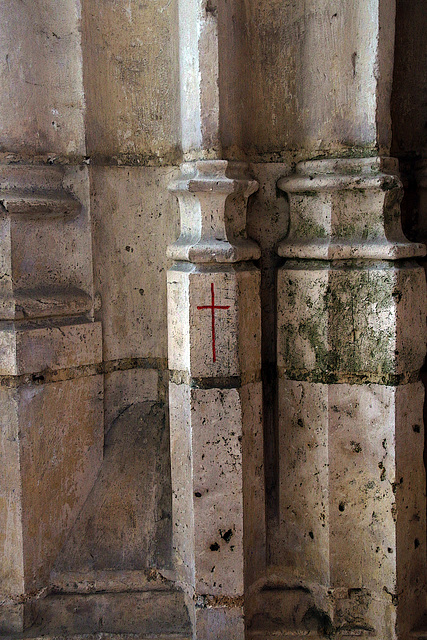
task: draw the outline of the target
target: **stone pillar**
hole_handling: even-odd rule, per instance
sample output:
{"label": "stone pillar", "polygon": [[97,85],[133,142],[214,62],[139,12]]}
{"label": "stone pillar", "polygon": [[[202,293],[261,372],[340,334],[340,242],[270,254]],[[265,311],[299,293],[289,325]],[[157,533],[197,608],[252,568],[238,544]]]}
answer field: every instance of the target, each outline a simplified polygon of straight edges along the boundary
{"label": "stone pillar", "polygon": [[176,261],[168,273],[168,316],[170,385],[169,389],[173,499],[173,546],[178,580],[187,594],[195,639],[229,640],[245,637],[245,594],[264,566],[265,542],[262,416],[262,394],[260,378],[260,273],[251,261],[260,256],[257,245],[245,237],[245,217],[247,197],[257,189],[257,183],[247,178],[244,165],[217,160],[183,164],[181,179],[171,187],[179,199],[181,214],[181,236],[169,250],[169,256]]}
{"label": "stone pillar", "polygon": [[245,638],[246,596],[265,563],[265,521],[262,420],[260,275],[252,261],[260,257],[259,247],[246,237],[246,210],[248,197],[258,189],[257,183],[248,176],[246,164],[221,159],[222,149],[220,115],[222,105],[219,60],[219,40],[225,5],[215,0],[181,0],[179,4],[182,141],[185,162],[181,169],[181,177],[171,187],[179,202],[181,217],[181,236],[169,249],[168,256],[175,261],[168,273],[168,353],[171,379],[169,389],[173,502],[173,548],[177,578],[187,596],[194,640],[236,640]]}
{"label": "stone pillar", "polygon": [[406,638],[416,622],[425,588],[425,477],[422,458],[423,440],[422,412],[423,390],[418,376],[425,355],[425,277],[414,258],[424,253],[424,246],[407,242],[400,229],[401,184],[396,174],[397,162],[382,158],[366,158],[300,162],[294,175],[279,181],[279,187],[289,195],[291,215],[289,234],[279,247],[279,254],[286,260],[278,275],[278,352],[281,443],[280,447],[281,519],[290,590],[284,610],[300,626],[338,633],[341,638],[357,633],[375,634],[379,638]]}
{"label": "stone pillar", "polygon": [[94,311],[88,175],[86,165],[76,166],[84,157],[83,91],[79,28],[79,3],[73,0],[62,1],[60,10],[54,0],[30,3],[0,2],[0,48],[2,87],[0,99],[0,394],[1,412],[0,451],[0,633],[22,632],[32,621],[32,599],[42,597],[48,587],[50,570],[92,486],[102,460],[103,438],[102,378],[97,368],[102,359],[101,325],[94,321]]}

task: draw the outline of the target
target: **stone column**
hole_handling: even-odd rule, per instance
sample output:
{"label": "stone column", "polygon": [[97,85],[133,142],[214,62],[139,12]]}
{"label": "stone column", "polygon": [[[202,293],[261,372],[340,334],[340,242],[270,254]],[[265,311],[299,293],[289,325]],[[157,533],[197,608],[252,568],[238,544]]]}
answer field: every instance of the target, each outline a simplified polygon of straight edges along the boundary
{"label": "stone column", "polygon": [[170,385],[169,389],[173,499],[173,546],[177,579],[187,595],[194,640],[230,640],[245,638],[246,595],[265,563],[265,532],[261,378],[260,273],[253,263],[260,255],[259,247],[246,237],[246,207],[248,198],[259,186],[249,177],[246,164],[221,160],[218,33],[222,8],[210,0],[182,0],[180,7],[182,141],[185,160],[181,176],[170,188],[178,197],[181,215],[181,236],[169,249],[169,255],[175,262],[168,274],[168,318]]}
{"label": "stone column", "polygon": [[184,164],[182,177],[172,188],[179,198],[181,213],[181,237],[168,251],[176,261],[168,274],[169,365],[171,371],[170,404],[173,505],[173,543],[178,579],[188,596],[194,638],[218,640],[245,638],[245,595],[263,567],[265,542],[262,416],[262,392],[260,378],[260,273],[251,261],[259,256],[259,248],[244,236],[244,223],[247,198],[258,186],[244,175],[244,166],[217,160]]}
{"label": "stone column", "polygon": [[[390,141],[389,101],[392,77],[394,5],[380,0],[361,2],[347,10],[356,12],[339,39],[339,56],[332,62],[341,69],[342,82],[337,89],[327,64],[322,68],[312,50],[304,71],[314,84],[324,82],[319,94],[313,91],[304,115],[308,133],[313,134],[320,114],[325,113],[320,97],[329,92],[335,108],[325,116],[322,141],[318,159],[299,162],[293,174],[278,181],[278,186],[289,197],[290,223],[285,240],[279,244],[278,253],[285,261],[278,275],[278,343],[280,459],[281,601],[275,612],[289,634],[310,631],[314,637],[367,635],[389,640],[408,638],[424,608],[425,578],[425,474],[423,464],[423,389],[418,377],[425,355],[425,278],[415,258],[424,254],[424,246],[408,242],[401,231],[400,216],[401,185],[396,161],[387,157]],[[329,5],[331,24],[344,19],[347,9]],[[306,37],[305,46],[322,47],[322,40]],[[340,115],[351,107],[351,120],[342,120]]]}
{"label": "stone column", "polygon": [[396,174],[397,162],[378,158],[328,160],[300,163],[294,177],[282,179],[278,185],[289,194],[291,210],[290,232],[278,251],[287,260],[278,275],[279,306],[278,317],[281,435],[281,518],[290,582],[307,590],[299,595],[300,624],[320,625],[344,636],[357,632],[375,633],[382,638],[405,638],[416,621],[425,583],[425,477],[422,458],[423,440],[422,413],[423,389],[418,377],[425,353],[425,281],[423,271],[413,259],[425,252],[423,246],[406,242],[399,225],[400,182]]}
{"label": "stone column", "polygon": [[102,377],[97,368],[102,359],[101,327],[94,319],[89,191],[87,168],[82,163],[84,152],[83,90],[79,28],[80,6],[76,0],[42,0],[29,3],[0,2],[0,48],[2,88],[0,99],[0,391],[1,417],[0,446],[0,633],[22,632],[32,621],[33,600],[44,595],[49,584],[49,573],[70,529],[92,486],[102,459],[103,437]]}

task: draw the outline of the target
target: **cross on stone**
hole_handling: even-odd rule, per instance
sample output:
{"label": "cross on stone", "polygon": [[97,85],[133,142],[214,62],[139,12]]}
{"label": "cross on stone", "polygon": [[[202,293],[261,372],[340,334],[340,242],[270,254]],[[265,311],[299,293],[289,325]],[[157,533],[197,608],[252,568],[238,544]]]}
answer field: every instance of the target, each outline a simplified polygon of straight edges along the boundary
{"label": "cross on stone", "polygon": [[215,309],[222,309],[226,310],[230,308],[230,306],[215,305],[214,283],[211,283],[211,305],[197,306],[197,310],[210,309],[211,311],[212,333],[212,346],[213,362],[216,363],[216,348],[215,325]]}

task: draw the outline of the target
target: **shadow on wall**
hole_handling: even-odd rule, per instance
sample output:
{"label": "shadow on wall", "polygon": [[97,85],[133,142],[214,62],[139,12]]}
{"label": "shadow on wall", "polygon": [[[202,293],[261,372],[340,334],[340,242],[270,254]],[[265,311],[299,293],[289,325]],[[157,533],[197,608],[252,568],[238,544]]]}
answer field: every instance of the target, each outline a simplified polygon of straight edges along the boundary
{"label": "shadow on wall", "polygon": [[[402,224],[405,235],[412,241],[427,244],[427,65],[427,40],[425,36],[427,29],[427,14],[424,0],[413,0],[410,4],[405,0],[397,0],[395,56],[392,101],[391,105],[393,137],[391,155],[399,159],[401,175],[405,190],[401,207],[402,213]],[[427,390],[427,365],[425,364],[420,376]],[[424,403],[424,423],[427,424],[427,401]],[[427,468],[427,443],[425,443],[424,458]],[[427,271],[427,261],[424,257],[420,262]]]}

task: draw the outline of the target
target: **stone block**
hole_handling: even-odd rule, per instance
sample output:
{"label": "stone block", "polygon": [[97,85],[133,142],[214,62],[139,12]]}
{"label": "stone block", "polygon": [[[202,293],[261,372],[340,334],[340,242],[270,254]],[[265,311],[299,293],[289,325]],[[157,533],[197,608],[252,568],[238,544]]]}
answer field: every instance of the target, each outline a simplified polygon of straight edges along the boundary
{"label": "stone block", "polygon": [[425,304],[419,305],[420,293],[426,288],[423,270],[413,264],[401,267],[383,263],[349,269],[344,266],[332,266],[316,263],[303,269],[295,265],[284,266],[278,273],[278,366],[287,370],[290,376],[315,375],[319,382],[324,374],[333,374],[337,381],[345,381],[346,376],[373,374],[379,379],[414,372],[422,366],[425,350]]}
{"label": "stone block", "polygon": [[58,372],[63,369],[81,367],[98,364],[102,359],[102,343],[101,324],[88,322],[68,321],[68,323],[32,323],[1,323],[0,328],[0,375],[18,376],[32,374],[42,375],[43,371]]}
{"label": "stone block", "polygon": [[104,359],[109,360],[134,357],[148,357],[167,358],[166,256],[166,246],[176,236],[179,217],[173,196],[168,194],[167,185],[177,173],[177,168],[119,168],[93,167],[91,171],[93,195],[92,203],[95,289],[102,301],[101,313],[103,329]]}
{"label": "stone block", "polygon": [[329,577],[329,475],[328,390],[327,385],[279,379],[279,447],[280,539],[271,549],[273,564],[277,566],[284,562],[287,568],[287,580],[297,582],[302,580],[309,583],[327,584]]}
{"label": "stone block", "polygon": [[[255,267],[224,266],[214,270],[206,271],[188,263],[181,263],[168,271],[168,286],[169,298],[168,302],[169,364],[170,369],[189,372],[194,377],[213,377],[236,376],[258,372],[260,368],[260,346],[261,334],[259,302],[260,274]],[[252,348],[248,349],[246,344],[251,344]]]}
{"label": "stone block", "polygon": [[[255,383],[241,389],[193,389],[185,384],[177,385],[171,382],[169,391],[170,403],[173,506],[173,540],[177,566],[181,579],[192,585],[197,595],[234,597],[243,595],[244,580],[254,581],[265,561],[263,540],[264,514],[261,396],[260,383]],[[258,547],[252,546],[257,541]]]}
{"label": "stone block", "polygon": [[301,591],[302,602],[292,600],[292,593],[282,590],[281,616],[285,626],[289,625],[295,610],[307,612],[314,606],[330,617],[331,628],[344,635],[363,629],[385,638],[395,629],[396,637],[405,637],[414,623],[414,610],[425,589],[425,475],[422,456],[422,403],[424,391],[420,382],[395,387],[379,385],[318,384],[281,379],[279,388],[280,468],[280,508],[281,532],[278,549],[273,551],[273,563],[277,565],[280,578],[278,588]]}
{"label": "stone block", "polygon": [[0,519],[1,562],[0,573],[2,594],[15,596],[37,590],[46,585],[50,571],[70,529],[91,489],[102,460],[103,448],[103,390],[102,377],[98,375],[50,384],[12,388],[2,387],[0,394],[2,422],[1,435],[2,445]]}

